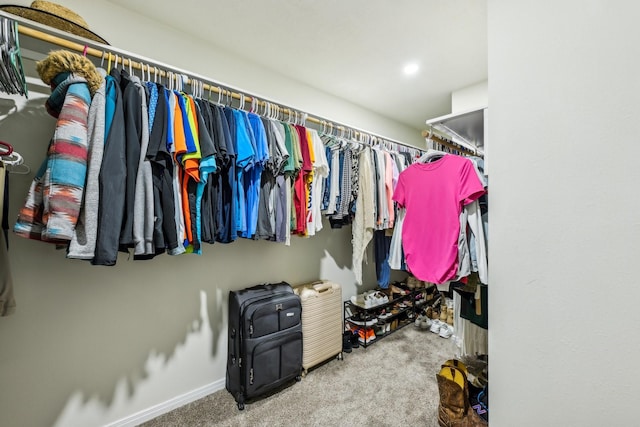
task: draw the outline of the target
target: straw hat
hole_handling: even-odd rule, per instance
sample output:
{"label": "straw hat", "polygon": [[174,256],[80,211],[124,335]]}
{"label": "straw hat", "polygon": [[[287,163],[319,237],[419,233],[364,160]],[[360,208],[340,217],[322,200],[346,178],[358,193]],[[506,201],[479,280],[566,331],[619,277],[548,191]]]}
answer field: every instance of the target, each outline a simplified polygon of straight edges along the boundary
{"label": "straw hat", "polygon": [[0,5],[0,10],[64,31],[73,34],[108,45],[108,43],[101,37],[89,30],[86,21],[80,16],[66,7],[48,1],[36,0],[31,3],[30,7],[14,5]]}

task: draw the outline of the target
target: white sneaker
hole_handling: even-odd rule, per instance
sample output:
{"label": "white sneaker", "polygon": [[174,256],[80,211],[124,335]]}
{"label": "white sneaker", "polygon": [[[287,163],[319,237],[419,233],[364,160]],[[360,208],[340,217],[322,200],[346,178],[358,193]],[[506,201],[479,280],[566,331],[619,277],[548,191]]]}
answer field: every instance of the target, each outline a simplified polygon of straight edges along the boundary
{"label": "white sneaker", "polygon": [[430,328],[430,332],[438,334],[439,333],[442,323],[440,320],[436,319],[434,319],[433,321],[432,319],[432,324]]}
{"label": "white sneaker", "polygon": [[[385,304],[389,302],[388,298],[384,293],[377,291],[373,291],[369,296],[371,302],[371,306],[375,306]],[[365,300],[366,302],[366,298],[365,296]]]}
{"label": "white sneaker", "polygon": [[424,329],[430,329],[433,324],[433,320],[429,318],[426,316],[425,315],[420,325],[421,328]]}
{"label": "white sneaker", "polygon": [[440,326],[439,336],[446,339],[450,338],[453,333],[453,327],[445,323],[442,323],[441,328]]}

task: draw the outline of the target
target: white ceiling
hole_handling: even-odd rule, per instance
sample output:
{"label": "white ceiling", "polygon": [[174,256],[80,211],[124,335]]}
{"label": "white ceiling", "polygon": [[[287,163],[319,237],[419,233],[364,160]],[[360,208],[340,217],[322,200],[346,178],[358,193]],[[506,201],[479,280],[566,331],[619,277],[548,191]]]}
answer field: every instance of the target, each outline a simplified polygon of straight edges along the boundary
{"label": "white ceiling", "polygon": [[[146,0],[110,0],[115,3],[185,32],[287,76],[418,129],[424,129],[426,119],[450,113],[450,95],[453,91],[487,79],[487,0],[263,0],[259,1],[231,0],[157,0],[151,3]],[[421,67],[414,77],[406,77],[401,70],[407,62],[417,62]]]}

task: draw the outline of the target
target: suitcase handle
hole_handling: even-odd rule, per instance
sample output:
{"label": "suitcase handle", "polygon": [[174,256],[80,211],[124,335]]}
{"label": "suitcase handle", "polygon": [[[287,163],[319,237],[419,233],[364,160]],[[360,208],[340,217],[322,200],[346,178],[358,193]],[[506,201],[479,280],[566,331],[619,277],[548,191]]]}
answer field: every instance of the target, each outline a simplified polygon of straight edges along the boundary
{"label": "suitcase handle", "polygon": [[321,282],[319,283],[313,284],[313,288],[319,293],[321,293],[329,291],[333,291],[333,283]]}

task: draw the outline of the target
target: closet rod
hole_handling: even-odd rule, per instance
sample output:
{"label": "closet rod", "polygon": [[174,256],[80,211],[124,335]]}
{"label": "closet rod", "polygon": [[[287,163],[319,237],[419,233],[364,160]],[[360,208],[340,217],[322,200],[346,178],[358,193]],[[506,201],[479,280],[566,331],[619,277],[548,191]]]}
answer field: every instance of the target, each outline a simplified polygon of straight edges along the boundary
{"label": "closet rod", "polygon": [[460,151],[470,155],[477,155],[477,153],[465,147],[456,144],[442,137],[431,132],[431,136],[429,130],[423,130],[421,135],[425,138],[429,138],[440,144],[452,149]]}
{"label": "closet rod", "polygon": [[[107,60],[117,60],[124,67],[131,67],[144,72],[150,72],[149,63],[159,66],[153,73],[168,79],[169,75],[166,70],[173,70],[179,75],[183,75],[187,77],[186,85],[191,85],[195,78],[196,84],[201,83],[204,90],[251,104],[255,101],[258,106],[265,107],[269,104],[277,107],[282,113],[292,117],[302,114],[307,114],[289,107],[284,107],[276,103],[247,94],[243,91],[234,92],[228,84],[216,84],[213,79],[205,78],[153,60],[147,59],[135,54],[106,46],[103,50],[80,43],[30,27],[31,21],[24,21],[18,17],[4,15],[19,22],[18,29],[20,34],[53,44],[69,50],[81,52],[102,60],[108,54]],[[352,135],[358,138],[368,136],[380,142],[401,145],[419,151],[424,151],[419,147],[399,141],[331,120],[305,115],[304,120],[339,132],[343,135]],[[137,58],[140,62],[134,61],[130,58]],[[91,42],[92,45],[101,45]]]}

